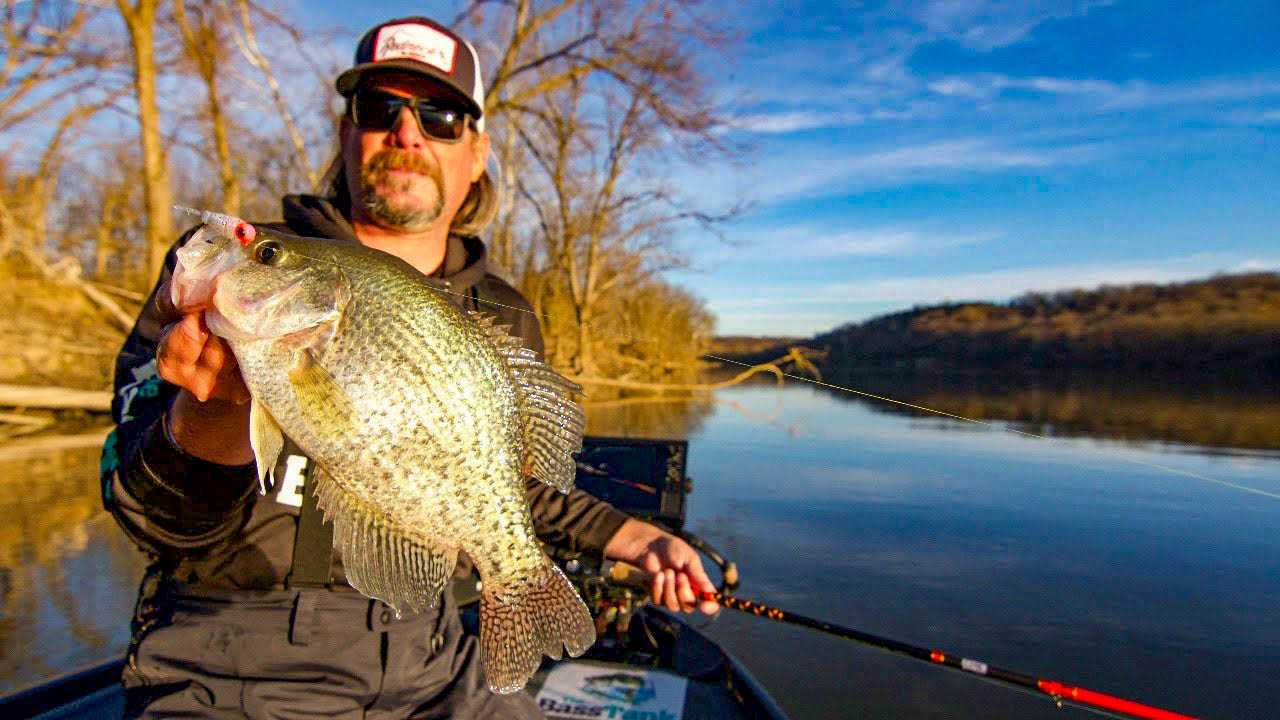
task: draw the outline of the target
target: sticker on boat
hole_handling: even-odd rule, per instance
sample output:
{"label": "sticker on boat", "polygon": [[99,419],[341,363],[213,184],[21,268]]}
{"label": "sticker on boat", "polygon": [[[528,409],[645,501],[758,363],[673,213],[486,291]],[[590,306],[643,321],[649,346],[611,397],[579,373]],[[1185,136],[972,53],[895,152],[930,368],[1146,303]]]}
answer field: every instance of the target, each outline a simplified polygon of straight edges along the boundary
{"label": "sticker on boat", "polygon": [[536,696],[537,704],[549,720],[580,720],[584,718],[598,718],[612,720],[681,720],[688,679],[662,671],[588,662],[570,662],[557,665],[548,674]]}

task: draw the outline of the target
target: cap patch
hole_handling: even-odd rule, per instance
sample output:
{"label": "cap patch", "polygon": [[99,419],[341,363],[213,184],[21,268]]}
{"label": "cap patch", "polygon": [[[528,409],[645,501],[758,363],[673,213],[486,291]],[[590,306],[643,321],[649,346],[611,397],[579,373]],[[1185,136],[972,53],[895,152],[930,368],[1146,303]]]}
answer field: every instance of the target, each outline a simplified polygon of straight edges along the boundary
{"label": "cap patch", "polygon": [[437,68],[446,73],[452,74],[456,57],[458,42],[442,32],[426,25],[408,23],[387,26],[380,29],[375,40],[372,58],[374,62],[404,58],[412,59]]}

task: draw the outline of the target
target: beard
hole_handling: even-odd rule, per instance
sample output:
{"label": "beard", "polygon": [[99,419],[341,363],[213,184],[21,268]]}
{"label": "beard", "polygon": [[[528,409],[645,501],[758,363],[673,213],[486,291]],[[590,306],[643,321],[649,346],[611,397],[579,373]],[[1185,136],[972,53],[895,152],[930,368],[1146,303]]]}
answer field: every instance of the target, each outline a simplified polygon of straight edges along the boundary
{"label": "beard", "polygon": [[[370,218],[387,227],[411,231],[423,230],[440,217],[443,209],[443,180],[440,170],[413,153],[389,148],[378,152],[365,163],[360,172],[360,204]],[[415,185],[422,179],[429,180],[434,193],[414,192]],[[418,174],[418,178],[393,175],[397,169]]]}

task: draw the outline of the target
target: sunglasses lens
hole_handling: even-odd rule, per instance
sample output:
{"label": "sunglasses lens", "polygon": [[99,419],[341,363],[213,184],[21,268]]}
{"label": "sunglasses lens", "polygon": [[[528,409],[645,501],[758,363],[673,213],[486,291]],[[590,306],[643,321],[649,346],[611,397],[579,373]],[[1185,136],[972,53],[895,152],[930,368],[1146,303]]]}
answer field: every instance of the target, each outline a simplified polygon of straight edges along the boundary
{"label": "sunglasses lens", "polygon": [[378,130],[388,130],[393,127],[398,117],[400,108],[404,106],[406,100],[389,94],[372,91],[363,90],[357,92],[352,99],[352,118],[358,127],[367,129]]}
{"label": "sunglasses lens", "polygon": [[462,138],[465,123],[465,116],[456,110],[438,107],[417,102],[416,109],[421,128],[426,135],[441,140],[453,141]]}

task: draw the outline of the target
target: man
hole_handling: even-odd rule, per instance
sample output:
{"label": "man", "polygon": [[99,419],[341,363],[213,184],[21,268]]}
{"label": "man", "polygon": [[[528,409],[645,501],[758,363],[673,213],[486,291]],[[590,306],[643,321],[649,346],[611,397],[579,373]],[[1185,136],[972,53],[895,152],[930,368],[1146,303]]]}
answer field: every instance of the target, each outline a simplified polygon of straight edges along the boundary
{"label": "man", "polygon": [[[297,446],[287,441],[270,495],[259,496],[248,434],[248,393],[227,345],[207,331],[200,308],[173,308],[167,299],[174,253],[118,360],[114,413],[118,426],[103,449],[104,501],[130,536],[156,559],[141,587],[125,682],[129,716],[270,717],[541,717],[527,694],[497,695],[487,691],[475,637],[464,634],[449,592],[432,612],[402,617],[349,588],[305,482],[307,459]],[[341,151],[331,167],[325,197],[289,196],[283,200],[284,223],[268,226],[288,233],[357,242],[392,253],[443,282],[465,307],[495,314],[533,349],[542,352],[541,334],[529,304],[515,289],[485,270],[485,248],[474,236],[493,217],[495,188],[485,169],[489,143],[483,124],[483,93],[475,50],[452,32],[425,17],[387,21],[367,32],[357,47],[355,65],[336,79],[348,106],[339,128]],[[695,552],[679,539],[625,515],[579,491],[566,496],[532,480],[527,490],[536,528],[544,539],[642,566],[652,573],[655,602],[688,612],[698,605],[693,589],[712,589]]]}

